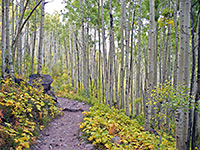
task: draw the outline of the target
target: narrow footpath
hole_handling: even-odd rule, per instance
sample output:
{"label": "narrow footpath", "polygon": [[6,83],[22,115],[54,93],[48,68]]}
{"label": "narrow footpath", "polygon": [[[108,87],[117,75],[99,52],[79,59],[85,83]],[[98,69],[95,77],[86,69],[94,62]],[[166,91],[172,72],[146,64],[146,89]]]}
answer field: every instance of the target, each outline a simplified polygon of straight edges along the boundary
{"label": "narrow footpath", "polygon": [[94,146],[85,142],[79,138],[81,133],[79,131],[78,123],[82,122],[83,116],[82,112],[85,111],[89,110],[90,106],[86,104],[83,102],[73,101],[63,98],[58,98],[58,102],[63,110],[63,116],[60,116],[52,121],[46,129],[41,133],[40,138],[38,141],[38,145],[36,147],[37,150],[90,150],[94,149]]}

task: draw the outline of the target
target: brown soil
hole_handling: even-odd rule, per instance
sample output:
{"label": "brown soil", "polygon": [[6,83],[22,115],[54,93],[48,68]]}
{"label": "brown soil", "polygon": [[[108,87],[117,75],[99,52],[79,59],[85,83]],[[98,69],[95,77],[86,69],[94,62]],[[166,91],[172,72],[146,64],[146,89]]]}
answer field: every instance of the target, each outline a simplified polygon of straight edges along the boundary
{"label": "brown soil", "polygon": [[38,144],[36,147],[37,150],[90,150],[94,148],[93,144],[88,144],[79,138],[80,135],[79,130],[78,123],[82,122],[83,116],[82,112],[85,111],[89,110],[89,105],[88,105],[83,102],[73,101],[63,98],[58,98],[58,102],[63,110],[64,115],[57,118],[52,121],[46,129],[42,132],[40,136],[40,140],[38,140]]}

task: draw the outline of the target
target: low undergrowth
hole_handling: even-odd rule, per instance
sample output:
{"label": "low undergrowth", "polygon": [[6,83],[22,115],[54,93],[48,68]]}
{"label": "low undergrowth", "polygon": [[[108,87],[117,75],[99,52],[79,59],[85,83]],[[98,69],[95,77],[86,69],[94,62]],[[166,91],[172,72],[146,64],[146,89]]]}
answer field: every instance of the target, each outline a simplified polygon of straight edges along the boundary
{"label": "low undergrowth", "polygon": [[36,140],[38,136],[40,131],[50,122],[52,118],[62,114],[60,110],[53,104],[55,103],[50,96],[42,94],[42,88],[39,90],[28,85],[23,81],[20,86],[15,84],[11,79],[7,79],[0,82],[0,150],[12,150],[14,149],[19,150],[24,149],[28,149],[36,144]]}
{"label": "low undergrowth", "polygon": [[126,116],[124,112],[114,108],[111,109],[103,104],[96,104],[92,107],[91,107],[89,112],[84,112],[84,117],[85,115],[83,122],[80,123],[79,126],[84,134],[93,144],[102,149],[113,149],[111,150],[120,149],[131,149],[129,150],[136,149],[148,149],[156,149],[161,148],[159,149],[166,150],[175,149],[175,145],[176,145],[174,137],[168,136],[164,133],[163,135],[161,144],[159,146],[160,140],[160,136],[156,136],[155,134],[150,134],[149,131],[145,131],[143,127],[141,126],[140,125],[136,119],[131,120],[130,118]]}

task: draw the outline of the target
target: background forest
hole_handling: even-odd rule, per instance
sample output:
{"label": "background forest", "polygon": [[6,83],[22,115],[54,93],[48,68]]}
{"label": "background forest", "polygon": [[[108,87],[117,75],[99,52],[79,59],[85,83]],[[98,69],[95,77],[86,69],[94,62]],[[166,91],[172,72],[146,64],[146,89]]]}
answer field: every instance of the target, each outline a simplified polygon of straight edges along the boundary
{"label": "background forest", "polygon": [[[45,13],[45,7],[51,1],[39,0],[2,0],[1,5],[1,18],[0,22],[1,32],[1,75],[3,79],[8,73],[9,75],[25,79],[31,74],[35,73],[42,74],[50,74],[54,79],[53,86],[58,96],[74,98],[68,94],[70,90],[86,98],[93,99],[99,103],[102,103],[113,109],[118,109],[126,114],[130,119],[140,121],[141,130],[159,132],[160,142],[165,136],[169,136],[176,141],[176,146],[170,148],[176,148],[180,150],[188,149],[194,149],[200,143],[198,139],[199,113],[198,114],[200,91],[200,1],[198,0],[79,0],[63,0],[64,9],[60,12],[56,12],[52,14]],[[157,149],[163,149],[158,145]],[[126,126],[131,126],[129,122]],[[108,144],[106,148],[110,148]]]}

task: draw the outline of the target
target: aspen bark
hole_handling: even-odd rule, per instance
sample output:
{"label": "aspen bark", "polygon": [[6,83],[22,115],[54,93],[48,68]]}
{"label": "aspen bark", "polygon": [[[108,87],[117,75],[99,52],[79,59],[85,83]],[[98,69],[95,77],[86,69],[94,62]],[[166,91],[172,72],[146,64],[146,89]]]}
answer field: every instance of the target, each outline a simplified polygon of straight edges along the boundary
{"label": "aspen bark", "polygon": [[98,90],[98,97],[101,103],[101,89],[100,91],[101,87],[101,43],[100,28],[100,0],[98,0],[98,33],[99,43],[98,41],[99,45],[99,51],[98,66],[98,80],[99,78],[98,83],[99,83]]}
{"label": "aspen bark", "polygon": [[[179,40],[180,38],[179,47],[178,64],[178,84],[179,84],[183,85],[184,77],[184,65],[185,53],[185,37],[183,32],[185,28],[184,26],[185,20],[184,21],[185,15],[185,0],[180,0],[179,2],[180,12],[179,29],[180,27]],[[179,107],[176,111],[176,116],[175,114],[176,122],[176,147],[178,150],[182,150],[183,148],[183,115],[182,109],[184,108]]]}
{"label": "aspen bark", "polygon": [[[189,94],[189,88],[190,72],[190,41],[190,0],[186,0],[185,3],[185,19],[184,17],[185,23],[184,21],[185,31],[184,35],[185,37],[185,48],[184,71],[184,77],[183,82],[187,88],[188,89],[187,91]],[[183,148],[186,149],[187,145],[188,126],[188,106],[184,106],[186,107],[183,109],[183,140]],[[188,99],[187,100],[188,102]]]}
{"label": "aspen bark", "polygon": [[38,63],[37,74],[40,74],[41,73],[42,65],[42,61],[41,56],[42,58],[42,52],[43,40],[44,36],[43,38],[44,34],[44,21],[45,9],[44,11],[45,7],[45,0],[42,0],[41,16],[40,31],[39,47],[38,52]]}
{"label": "aspen bark", "polygon": [[113,104],[112,100],[113,101],[112,99],[113,95],[112,97],[113,91],[113,74],[112,76],[113,71],[113,67],[114,51],[114,37],[113,26],[113,22],[112,7],[112,0],[109,1],[110,17],[110,48],[109,55],[110,53],[109,57],[110,55],[109,59],[110,57],[109,61],[110,59],[109,64],[110,62],[109,71],[109,79],[108,77],[109,87],[108,85],[109,89],[109,94],[108,98],[109,96],[108,101],[111,108]]}
{"label": "aspen bark", "polygon": [[2,31],[1,35],[2,33],[1,41],[2,55],[1,54],[2,58],[2,64],[1,68],[2,70],[1,75],[3,79],[5,76],[5,71],[6,67],[5,60],[5,0],[2,0],[2,27],[1,25],[2,28],[1,33]]}
{"label": "aspen bark", "polygon": [[126,49],[125,53],[126,57],[125,63],[126,79],[125,95],[126,107],[126,115],[128,116],[130,115],[129,108],[129,73],[130,75],[129,70],[129,65],[128,67],[129,63],[129,41],[130,31],[129,33],[130,29],[130,2],[128,5],[128,11],[129,9],[128,16],[128,21],[126,21],[126,16],[125,19],[125,36],[126,40],[125,41],[126,45]]}
{"label": "aspen bark", "polygon": [[102,17],[102,34],[103,50],[103,66],[104,72],[103,70],[104,74],[104,81],[102,80],[103,81],[102,84],[104,84],[104,88],[103,92],[105,95],[106,104],[108,104],[108,97],[107,84],[108,80],[107,79],[107,54],[105,44],[105,35],[104,20],[104,19],[103,4],[104,6],[103,1],[104,0],[101,0],[101,11],[102,15],[101,13]]}
{"label": "aspen bark", "polygon": [[70,45],[69,44],[70,48],[70,55],[71,69],[71,83],[73,88],[74,86],[74,69],[73,66],[74,68],[73,56],[74,58],[73,53],[73,47],[72,49],[73,41],[72,42],[73,38],[72,35],[73,37],[72,31],[70,31],[69,43]]}
{"label": "aspen bark", "polygon": [[[193,120],[192,135],[192,145],[191,149],[195,149],[196,143],[197,143],[198,135],[198,130],[199,118],[198,120],[199,116],[197,115],[199,115],[198,111],[199,103],[198,101],[200,96],[200,15],[198,15],[198,31],[197,29],[198,33],[197,35],[198,37],[198,48],[197,65],[198,63],[197,70],[197,90],[195,94],[195,105],[193,115]],[[199,3],[199,10],[200,8],[200,1]]]}
{"label": "aspen bark", "polygon": [[[155,45],[155,16],[154,12],[155,8],[154,0],[151,0],[149,1],[150,5],[150,23],[149,40],[149,72],[148,85],[148,89],[151,94],[151,91],[154,87],[154,76],[153,78],[154,72],[154,62],[153,64],[154,60],[153,61],[154,57]],[[147,102],[146,104],[146,108],[145,119],[145,129],[148,130],[150,129],[150,125],[151,111],[151,104],[150,106]],[[150,93],[148,96],[148,99],[151,99]]]}
{"label": "aspen bark", "polygon": [[[137,67],[136,82],[136,99],[138,100],[140,97],[141,99],[140,94],[140,72],[141,56],[141,0],[139,0],[138,7],[139,5],[139,9],[138,24],[138,54]],[[139,115],[139,101],[137,101],[136,104],[136,116]]]}
{"label": "aspen bark", "polygon": [[[34,24],[34,31],[33,35],[34,33],[33,38],[32,52],[32,57],[31,70],[31,74],[33,74],[34,70],[34,57],[35,51],[36,39],[36,35],[37,27],[36,29],[37,19],[37,13],[35,10]],[[36,4],[37,2],[39,0],[36,0]]]}
{"label": "aspen bark", "polygon": [[9,22],[9,0],[6,0],[6,49],[8,53],[8,62],[7,66],[9,66],[9,73],[13,78],[14,76],[13,61],[12,57],[12,53],[10,43],[10,37]]}
{"label": "aspen bark", "polygon": [[[194,89],[194,80],[195,76],[196,62],[195,52],[194,35],[194,20],[193,11],[193,7],[190,7],[190,9],[191,15],[190,13],[191,19],[191,32],[192,40],[191,38],[192,43],[191,41],[192,53],[192,70],[190,84],[189,101],[189,105],[188,122],[188,130],[187,141],[187,145],[186,149],[189,150],[191,145],[191,137],[192,121],[192,116],[193,118],[192,111],[193,111],[192,102],[193,97],[192,97]],[[190,6],[194,5],[193,4],[193,1],[191,0],[191,4]]]}
{"label": "aspen bark", "polygon": [[82,45],[83,63],[82,61],[83,67],[83,75],[84,89],[86,93],[85,93],[87,96],[87,92],[86,92],[88,89],[88,78],[87,80],[88,76],[87,71],[87,66],[86,62],[87,60],[85,42],[84,26],[83,11],[83,5],[82,7],[83,3],[83,0],[80,0],[81,17],[82,34]]}
{"label": "aspen bark", "polygon": [[121,102],[121,109],[124,109],[124,34],[125,18],[126,13],[125,12],[126,2],[125,0],[121,0],[121,63],[120,78],[120,86]]}
{"label": "aspen bark", "polygon": [[129,78],[130,86],[130,91],[131,105],[131,112],[132,116],[134,112],[133,111],[133,64],[134,60],[133,55],[133,42],[134,30],[135,16],[135,9],[132,14],[132,25],[131,29],[132,27],[131,32],[131,52],[130,56],[131,54],[130,61],[130,74]]}

